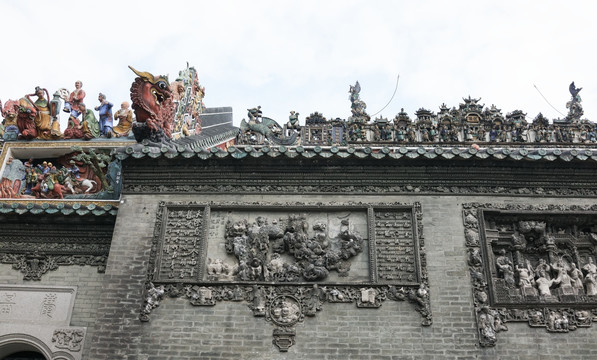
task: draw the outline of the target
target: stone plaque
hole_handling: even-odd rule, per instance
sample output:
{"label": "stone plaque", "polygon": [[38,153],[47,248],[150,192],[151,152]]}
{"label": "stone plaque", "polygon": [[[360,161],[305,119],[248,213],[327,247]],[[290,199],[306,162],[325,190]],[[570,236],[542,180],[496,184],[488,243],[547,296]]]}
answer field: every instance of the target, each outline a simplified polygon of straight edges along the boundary
{"label": "stone plaque", "polygon": [[374,218],[374,222],[377,278],[379,282],[397,283],[412,283],[418,283],[417,260],[418,251],[416,247],[415,236],[416,229],[413,226],[412,213],[412,209],[375,209]]}
{"label": "stone plaque", "polygon": [[51,324],[58,326],[69,326],[76,293],[76,287],[25,286],[15,285],[0,285],[0,322],[6,323],[10,322],[25,323]]}
{"label": "stone plaque", "polygon": [[160,229],[160,240],[158,264],[156,271],[158,280],[174,282],[193,281],[199,279],[199,272],[200,256],[202,251],[204,239],[204,222],[205,208],[201,206],[183,207],[170,207],[166,208],[162,215],[163,217]]}

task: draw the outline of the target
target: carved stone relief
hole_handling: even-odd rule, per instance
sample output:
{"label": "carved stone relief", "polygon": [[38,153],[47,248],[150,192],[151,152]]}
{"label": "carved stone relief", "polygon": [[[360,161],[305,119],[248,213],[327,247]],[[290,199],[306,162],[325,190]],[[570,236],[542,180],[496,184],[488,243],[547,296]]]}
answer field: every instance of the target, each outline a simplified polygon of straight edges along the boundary
{"label": "carved stone relief", "polygon": [[[81,225],[81,217],[70,218],[66,216],[52,216],[46,214],[30,217],[26,215],[14,216],[3,215],[0,220],[4,224],[0,236],[0,263],[11,264],[13,269],[21,271],[24,280],[39,281],[44,274],[57,269],[61,266],[74,265],[84,265],[95,266],[100,274],[104,272],[112,238],[115,216],[111,215],[101,216],[96,216],[92,224]],[[31,225],[41,220],[51,222],[52,225],[40,231],[40,227]]]}
{"label": "carved stone relief", "polygon": [[294,326],[320,311],[325,303],[352,302],[358,307],[379,308],[385,300],[410,301],[423,317],[422,325],[431,325],[425,256],[422,252],[423,245],[420,204],[368,204],[310,205],[301,203],[283,204],[262,204],[229,203],[207,204],[162,202],[158,208],[144,303],[139,320],[148,321],[151,313],[165,297],[186,297],[193,306],[213,306],[222,301],[246,302],[255,317],[263,317],[274,326],[273,341],[280,351],[286,351],[294,342]]}
{"label": "carved stone relief", "polygon": [[63,329],[56,329],[53,334],[52,341],[55,347],[59,349],[66,349],[73,352],[79,352],[82,348],[82,344],[85,334],[84,330],[79,328],[72,329],[68,328]]}
{"label": "carved stone relief", "polygon": [[494,346],[497,340],[496,333],[507,330],[506,322],[524,321],[533,327],[543,327],[552,332],[566,332],[591,325],[597,318],[597,229],[597,206],[588,207],[552,205],[537,207],[522,205],[472,204],[463,204],[464,210],[463,215],[469,266],[473,288],[480,342],[482,346]]}

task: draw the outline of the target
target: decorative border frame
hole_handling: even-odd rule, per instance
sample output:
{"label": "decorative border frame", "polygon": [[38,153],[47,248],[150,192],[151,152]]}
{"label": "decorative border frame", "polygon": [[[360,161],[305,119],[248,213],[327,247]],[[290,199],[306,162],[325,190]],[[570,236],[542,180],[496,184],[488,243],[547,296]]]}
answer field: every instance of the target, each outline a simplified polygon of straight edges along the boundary
{"label": "decorative border frame", "polygon": [[[581,327],[591,327],[592,323],[597,321],[597,303],[567,303],[561,304],[552,302],[500,304],[496,305],[488,294],[491,292],[489,278],[487,247],[484,231],[484,211],[500,211],[519,212],[523,214],[533,212],[538,214],[561,215],[572,215],[576,214],[591,215],[597,214],[597,205],[588,206],[542,205],[475,203],[463,203],[463,219],[468,262],[473,293],[473,300],[480,345],[484,347],[496,346],[497,338],[496,333],[508,330],[507,322],[526,322],[532,327],[542,327],[551,332],[569,332]],[[548,320],[549,316],[566,319],[566,326],[556,327],[551,326]]]}
{"label": "decorative border frame", "polygon": [[[222,301],[246,301],[254,316],[263,317],[274,326],[273,341],[280,351],[286,351],[294,342],[294,325],[303,321],[305,316],[311,317],[321,310],[324,303],[340,303],[354,302],[357,307],[379,308],[385,300],[404,301],[408,300],[422,316],[422,326],[428,326],[432,323],[426,258],[424,248],[421,204],[417,202],[413,204],[391,203],[366,204],[362,203],[329,204],[285,203],[260,203],[214,202],[208,203],[186,202],[160,202],[157,213],[144,294],[144,302],[140,312],[140,321],[149,321],[150,315],[166,295],[173,298],[180,297],[187,298],[193,306],[213,306]],[[211,210],[248,210],[257,208],[264,210],[298,212],[355,209],[365,211],[367,218],[369,249],[369,271],[370,281],[354,283],[336,283],[288,282],[276,283],[261,281],[203,281],[204,269],[198,269],[196,281],[180,281],[173,279],[166,281],[159,277],[158,267],[162,240],[164,236],[168,212],[172,209],[180,210],[189,209],[203,209],[202,235],[206,239]],[[417,278],[415,282],[395,282],[379,279],[376,272],[376,259],[374,221],[375,210],[389,210],[396,209],[411,213],[411,226]],[[287,307],[296,310],[296,317],[291,317],[284,320],[276,319],[276,307],[280,307],[282,303],[286,303]],[[205,260],[206,246],[200,243],[198,251]]]}

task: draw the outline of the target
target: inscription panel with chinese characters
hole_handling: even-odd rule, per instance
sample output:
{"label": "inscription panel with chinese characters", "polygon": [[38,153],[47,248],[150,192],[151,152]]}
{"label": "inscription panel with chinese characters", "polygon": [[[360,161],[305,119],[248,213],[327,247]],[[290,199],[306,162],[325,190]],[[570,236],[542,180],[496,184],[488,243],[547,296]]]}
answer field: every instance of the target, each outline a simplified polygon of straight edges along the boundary
{"label": "inscription panel with chinese characters", "polygon": [[375,209],[375,224],[374,222],[376,256],[375,257],[378,282],[385,282],[394,283],[396,282],[413,284],[418,282],[417,269],[418,266],[417,261],[418,253],[415,241],[415,233],[416,229],[413,225],[412,214],[412,209]]}
{"label": "inscription panel with chinese characters", "polygon": [[0,285],[0,321],[5,323],[12,322],[38,324],[50,324],[60,326],[69,326],[76,293],[76,287],[33,286],[9,285]]}

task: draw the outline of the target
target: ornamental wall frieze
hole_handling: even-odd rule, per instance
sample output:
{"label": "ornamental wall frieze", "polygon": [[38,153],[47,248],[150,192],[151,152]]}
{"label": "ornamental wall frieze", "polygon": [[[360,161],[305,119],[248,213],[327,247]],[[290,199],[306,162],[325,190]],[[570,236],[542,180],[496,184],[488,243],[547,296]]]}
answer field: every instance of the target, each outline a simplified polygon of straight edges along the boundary
{"label": "ornamental wall frieze", "polygon": [[551,332],[568,332],[583,327],[590,327],[597,318],[597,231],[597,205],[586,206],[503,204],[491,204],[469,203],[463,205],[463,216],[469,268],[472,284],[479,339],[481,346],[494,346],[497,341],[497,333],[508,330],[507,322],[526,322],[532,327],[542,327]]}
{"label": "ornamental wall frieze", "polygon": [[433,186],[413,184],[409,185],[400,185],[378,186],[357,184],[351,185],[286,185],[268,184],[264,180],[262,185],[252,185],[242,184],[239,180],[239,184],[226,184],[178,185],[144,185],[125,183],[123,192],[130,194],[145,194],[168,193],[176,194],[191,193],[204,193],[211,194],[234,193],[246,194],[264,192],[271,194],[306,194],[310,193],[367,194],[413,194],[422,195],[426,194],[465,195],[481,195],[485,194],[503,196],[521,195],[528,196],[571,197],[578,196],[586,196],[593,197],[597,196],[597,188],[589,187],[578,188],[566,187],[546,187],[542,186],[532,187],[471,186],[451,185],[439,185]]}
{"label": "ornamental wall frieze", "polygon": [[[14,214],[4,214],[0,219],[4,225],[0,237],[0,263],[11,264],[13,269],[20,271],[23,275],[24,280],[30,280],[39,281],[43,275],[62,266],[87,265],[96,267],[99,273],[104,273],[111,243],[115,217],[107,215],[88,218],[84,220],[79,216],[75,217],[63,216],[58,213],[49,219],[47,214],[40,215],[26,214],[18,216]],[[28,226],[40,221],[52,221],[52,226],[41,232],[37,226]]]}
{"label": "ornamental wall frieze", "polygon": [[294,343],[294,326],[322,310],[324,304],[346,302],[355,303],[357,308],[379,308],[385,300],[410,301],[422,317],[422,325],[430,325],[432,320],[429,303],[429,293],[424,248],[421,207],[419,203],[409,204],[390,203],[379,204],[353,203],[338,204],[276,203],[228,203],[161,202],[157,213],[147,278],[144,304],[140,313],[140,321],[148,321],[151,313],[166,296],[185,298],[194,306],[213,306],[222,301],[245,302],[254,316],[262,317],[274,326],[274,344],[283,352]]}

